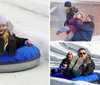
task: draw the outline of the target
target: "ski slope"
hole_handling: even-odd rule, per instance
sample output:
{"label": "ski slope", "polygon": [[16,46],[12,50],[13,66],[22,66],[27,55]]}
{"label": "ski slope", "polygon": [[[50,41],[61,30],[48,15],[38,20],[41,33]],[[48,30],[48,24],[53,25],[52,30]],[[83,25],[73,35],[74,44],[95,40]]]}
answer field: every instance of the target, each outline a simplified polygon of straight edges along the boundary
{"label": "ski slope", "polygon": [[[92,43],[88,42],[83,42],[79,43],[81,42],[67,43],[63,43],[62,41],[62,44],[66,47],[66,55],[68,52],[72,52],[74,56],[75,55],[76,55],[79,48],[84,47],[87,51],[88,53],[92,55],[92,57],[90,57],[94,60],[96,67],[95,68],[95,72],[99,72],[100,74],[100,51],[99,53],[100,49],[100,42],[90,42]],[[50,79],[50,83],[52,83],[49,85],[68,85],[66,84],[71,85],[92,85],[94,84],[82,81],[74,81],[74,82],[69,80],[58,78],[51,77]],[[57,50],[56,51],[56,53],[55,51],[51,51],[50,52],[51,57],[50,58],[50,69],[59,67],[59,64],[62,62],[60,61],[66,57],[64,56],[59,56],[63,54],[58,55],[59,51]],[[65,51],[65,49],[62,49],[63,45],[62,47],[61,43],[57,42],[59,43],[55,42],[57,43],[52,42],[51,45],[51,46],[56,48],[56,49],[61,49],[59,50]],[[56,54],[52,56],[52,55],[53,52]]]}
{"label": "ski slope", "polygon": [[[47,11],[48,9],[48,1],[44,0],[41,0],[41,2],[38,0],[34,1],[36,0],[0,0],[0,15],[2,14],[4,16],[13,23],[14,27],[13,31],[17,36],[27,38],[35,45],[40,49],[41,53],[41,58],[40,65],[32,69],[26,71],[13,73],[0,73],[0,85],[48,85],[49,81],[48,72],[49,72],[48,67],[49,62],[48,61],[49,43],[48,39],[49,41],[49,19]],[[37,4],[34,3],[36,2]],[[23,7],[25,6],[26,8]],[[33,8],[35,9],[30,9]],[[36,10],[38,11],[35,11]]]}
{"label": "ski slope", "polygon": [[[70,0],[68,1],[75,2],[86,1],[95,1],[93,0]],[[52,2],[66,2],[66,0],[49,0]],[[94,0],[96,1],[100,1],[100,0]]]}

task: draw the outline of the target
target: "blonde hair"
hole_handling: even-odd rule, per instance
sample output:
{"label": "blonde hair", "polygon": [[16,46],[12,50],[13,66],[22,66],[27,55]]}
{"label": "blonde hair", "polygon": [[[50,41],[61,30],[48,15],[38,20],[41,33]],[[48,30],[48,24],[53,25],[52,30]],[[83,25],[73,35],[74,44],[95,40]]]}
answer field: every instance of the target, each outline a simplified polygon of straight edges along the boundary
{"label": "blonde hair", "polygon": [[77,12],[79,13],[75,13],[74,18],[79,14],[81,15],[81,19],[85,18],[84,17],[84,14],[81,12]]}
{"label": "blonde hair", "polygon": [[7,43],[8,43],[9,34],[7,28],[3,34],[3,37],[5,45]]}

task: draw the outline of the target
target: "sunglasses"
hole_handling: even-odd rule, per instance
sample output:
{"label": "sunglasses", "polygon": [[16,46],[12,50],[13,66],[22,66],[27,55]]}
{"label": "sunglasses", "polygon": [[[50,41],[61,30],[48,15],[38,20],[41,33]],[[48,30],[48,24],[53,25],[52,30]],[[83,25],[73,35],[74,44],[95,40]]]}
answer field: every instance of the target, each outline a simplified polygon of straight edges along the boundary
{"label": "sunglasses", "polygon": [[78,53],[81,55],[84,54],[85,55],[87,53],[83,52]]}

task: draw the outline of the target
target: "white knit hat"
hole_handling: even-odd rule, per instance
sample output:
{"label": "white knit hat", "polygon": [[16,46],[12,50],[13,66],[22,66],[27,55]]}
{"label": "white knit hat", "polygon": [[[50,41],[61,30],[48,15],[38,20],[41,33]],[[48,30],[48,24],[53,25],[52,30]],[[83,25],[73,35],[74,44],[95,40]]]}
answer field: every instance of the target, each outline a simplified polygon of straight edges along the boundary
{"label": "white knit hat", "polygon": [[0,24],[5,24],[6,26],[6,20],[4,16],[0,16]]}

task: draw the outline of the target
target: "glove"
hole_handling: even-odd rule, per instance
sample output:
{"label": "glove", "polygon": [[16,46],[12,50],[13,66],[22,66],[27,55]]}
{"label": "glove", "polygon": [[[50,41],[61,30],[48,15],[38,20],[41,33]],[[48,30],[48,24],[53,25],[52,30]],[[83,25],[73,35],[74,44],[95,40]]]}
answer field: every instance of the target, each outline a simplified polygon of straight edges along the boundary
{"label": "glove", "polygon": [[32,44],[30,40],[26,40],[25,43],[25,45],[30,46],[28,47],[32,46]]}

